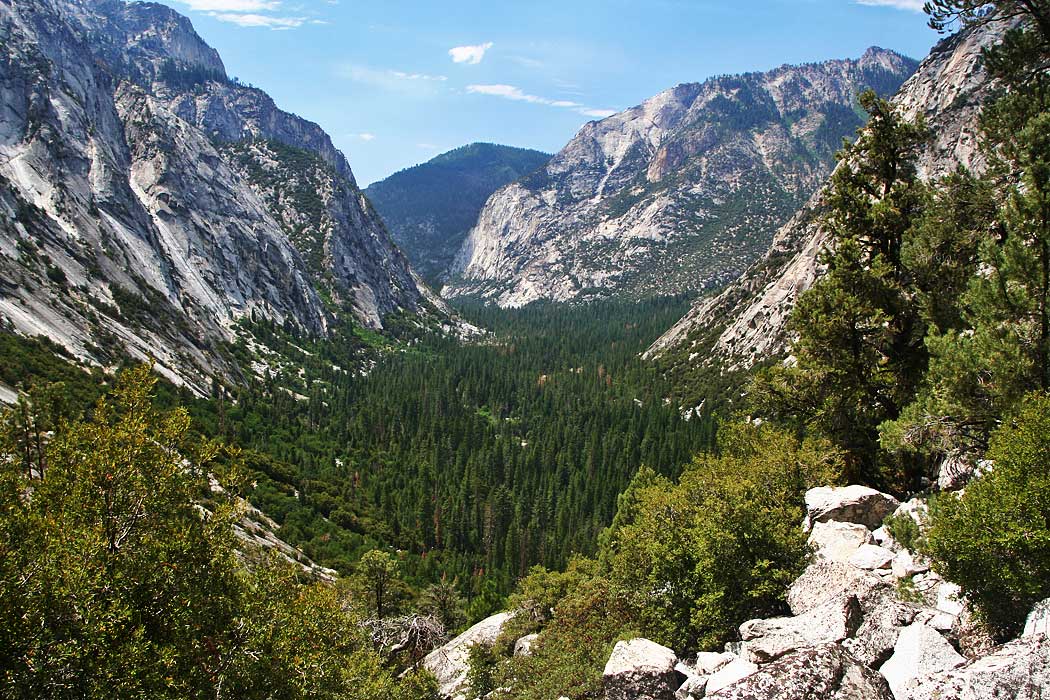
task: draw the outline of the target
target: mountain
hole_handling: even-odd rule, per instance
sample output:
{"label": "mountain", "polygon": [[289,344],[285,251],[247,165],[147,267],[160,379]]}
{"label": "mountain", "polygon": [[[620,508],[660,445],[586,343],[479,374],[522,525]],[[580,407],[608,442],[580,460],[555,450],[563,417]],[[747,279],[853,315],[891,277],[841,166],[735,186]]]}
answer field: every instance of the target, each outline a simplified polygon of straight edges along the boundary
{"label": "mountain", "polygon": [[774,232],[801,206],[832,170],[836,148],[864,122],[854,98],[866,86],[891,95],[916,67],[914,60],[874,47],[858,59],[777,68],[769,72],[720,77],[667,90],[636,107],[584,127],[546,167],[494,193],[455,259],[444,297],[476,295],[502,306],[520,306],[538,299],[562,301],[618,294],[638,297],[694,291],[728,283],[767,248]]}
{"label": "mountain", "polygon": [[[745,370],[762,361],[785,353],[787,341],[785,325],[799,295],[811,286],[820,274],[819,254],[826,244],[826,235],[819,222],[826,189],[822,189],[778,231],[769,250],[738,279],[717,295],[701,298],[685,317],[654,343],[645,356],[662,364],[687,389],[697,382],[688,380],[689,375]],[[979,171],[983,165],[978,146],[978,115],[982,104],[992,89],[980,59],[983,48],[1000,40],[1002,28],[989,24],[941,40],[893,99],[906,118],[924,117],[934,137],[916,160],[920,176],[926,179],[942,176],[961,166]]]}
{"label": "mountain", "polygon": [[501,187],[544,166],[552,156],[538,151],[485,143],[474,143],[442,154],[423,164],[403,170],[369,186],[365,192],[385,222],[393,238],[409,258],[414,268],[429,281],[437,281],[445,273],[470,230],[477,222],[480,211],[491,194]]}
{"label": "mountain", "polygon": [[228,79],[220,56],[196,34],[189,20],[164,5],[116,0],[36,0],[26,3],[0,3],[0,33],[5,43],[0,76],[0,312],[5,324],[23,334],[48,336],[83,361],[110,366],[124,356],[155,359],[162,374],[201,391],[207,375],[231,370],[225,349],[245,323],[265,319],[313,336],[326,336],[340,315],[377,330],[390,314],[415,314],[434,308],[433,298],[389,239],[383,224],[358,187],[348,162],[318,125],[279,109],[265,93]]}

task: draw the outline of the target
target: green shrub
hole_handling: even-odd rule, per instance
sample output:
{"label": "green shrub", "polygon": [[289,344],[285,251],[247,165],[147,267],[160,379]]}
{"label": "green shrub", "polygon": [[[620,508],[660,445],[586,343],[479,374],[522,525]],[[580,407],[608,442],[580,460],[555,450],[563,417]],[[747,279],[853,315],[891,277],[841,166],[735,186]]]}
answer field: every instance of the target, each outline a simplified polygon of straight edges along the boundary
{"label": "green shrub", "polygon": [[989,452],[995,468],[969,484],[963,496],[944,494],[932,505],[926,550],[938,572],[959,584],[984,620],[1000,635],[1009,635],[1019,628],[1032,604],[1050,595],[1050,396],[1032,395],[1026,399],[1014,420],[1008,421],[993,435]]}
{"label": "green shrub", "polygon": [[919,551],[922,545],[922,534],[919,524],[909,515],[905,513],[889,515],[883,522],[890,535],[899,543],[911,551]]}
{"label": "green shrub", "polygon": [[675,649],[711,649],[732,638],[738,625],[748,619],[786,613],[785,596],[788,585],[801,573],[811,554],[800,526],[805,514],[804,493],[811,486],[835,482],[840,469],[840,456],[827,442],[803,441],[769,427],[729,426],[721,434],[721,456],[700,456],[676,484],[658,476],[625,504],[633,511],[624,519],[618,515],[619,529],[604,537],[612,580],[632,595],[642,613],[645,635]]}
{"label": "green shrub", "polygon": [[496,689],[496,669],[499,659],[493,646],[479,643],[471,646],[468,651],[468,661],[466,678],[470,686],[472,698],[481,698]]}

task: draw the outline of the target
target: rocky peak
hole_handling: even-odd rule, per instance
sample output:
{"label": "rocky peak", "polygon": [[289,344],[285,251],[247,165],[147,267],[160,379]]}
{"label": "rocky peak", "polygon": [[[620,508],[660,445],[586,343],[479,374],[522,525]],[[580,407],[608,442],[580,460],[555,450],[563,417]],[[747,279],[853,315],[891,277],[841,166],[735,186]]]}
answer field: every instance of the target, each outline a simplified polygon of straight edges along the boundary
{"label": "rocky peak", "polygon": [[[88,362],[111,365],[126,357],[155,360],[160,373],[205,392],[207,375],[235,373],[223,348],[258,320],[267,319],[318,337],[329,332],[335,314],[344,314],[363,325],[380,329],[389,314],[447,314],[408,266],[356,184],[348,163],[319,126],[279,109],[265,93],[227,80],[219,55],[199,38],[188,19],[159,4],[82,0],[43,0],[0,4],[0,33],[6,43],[0,80],[0,248],[0,318],[7,327],[24,334],[45,335]],[[241,157],[255,143],[262,162]]]}
{"label": "rocky peak", "polygon": [[642,296],[697,290],[730,281],[767,246],[774,232],[831,172],[834,150],[861,122],[854,105],[857,91],[870,86],[885,94],[892,93],[914,68],[912,60],[878,49],[869,58],[780,67],[768,72],[716,77],[701,83],[682,84],[660,93],[633,108],[582,127],[578,134],[542,169],[493,194],[457,256],[443,293],[448,296],[478,295],[504,306],[517,306],[542,298],[560,301],[616,294]]}
{"label": "rocky peak", "polygon": [[[821,272],[817,259],[827,240],[819,224],[819,213],[825,193],[821,189],[774,235],[770,248],[736,280],[717,295],[702,297],[682,320],[655,342],[645,356],[662,362],[672,374],[711,371],[743,370],[786,349],[785,325],[799,295],[811,286]],[[892,99],[907,118],[924,117],[935,137],[918,156],[918,171],[923,178],[943,176],[961,166],[980,171],[984,164],[978,149],[978,117],[981,105],[991,89],[981,58],[983,48],[998,41],[1005,28],[991,25],[962,32],[940,41]]]}
{"label": "rocky peak", "polygon": [[183,70],[197,69],[208,75],[225,80],[226,74],[224,65],[217,51],[206,44],[194,29],[190,20],[164,5],[150,2],[138,2],[127,4],[119,2],[110,2],[110,16],[118,17],[125,33],[125,49],[131,56],[148,60],[159,71],[163,64],[170,61]]}

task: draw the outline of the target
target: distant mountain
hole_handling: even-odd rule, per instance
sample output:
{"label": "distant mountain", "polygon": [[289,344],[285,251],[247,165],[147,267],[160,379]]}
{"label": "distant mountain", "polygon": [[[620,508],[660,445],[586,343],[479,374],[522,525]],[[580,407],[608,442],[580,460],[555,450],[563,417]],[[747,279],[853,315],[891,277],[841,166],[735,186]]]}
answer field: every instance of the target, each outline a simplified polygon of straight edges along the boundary
{"label": "distant mountain", "polygon": [[856,103],[856,93],[869,86],[883,95],[892,95],[918,64],[892,51],[872,47],[860,59],[781,67],[769,72],[720,77],[672,88],[633,108],[584,127],[544,168],[494,193],[456,258],[444,296],[476,295],[503,306],[519,306],[538,299],[561,301],[613,295],[640,297],[700,290],[729,283],[767,248],[775,231],[805,202],[832,170],[836,148],[865,121]]}
{"label": "distant mountain", "polygon": [[[822,274],[818,256],[827,243],[826,231],[819,224],[827,189],[822,189],[778,231],[769,250],[720,293],[700,298],[689,313],[652,345],[645,356],[659,363],[682,391],[681,401],[698,401],[699,395],[689,395],[716,375],[749,369],[761,362],[783,355],[787,347],[786,323],[797,300]],[[978,148],[978,117],[983,102],[993,90],[981,59],[983,49],[1002,40],[1002,27],[991,25],[962,32],[942,40],[892,99],[907,118],[923,117],[935,136],[918,156],[917,164],[920,176],[928,180],[945,175],[961,166],[980,173],[985,164]]]}
{"label": "distant mountain", "polygon": [[437,281],[447,269],[470,229],[477,223],[478,215],[490,195],[501,187],[544,166],[552,156],[538,151],[485,143],[474,143],[442,154],[423,164],[403,170],[368,187],[365,192],[385,222],[393,238],[417,270],[429,281]]}
{"label": "distant mountain", "polygon": [[430,313],[436,300],[388,237],[385,228],[354,180],[349,164],[320,126],[279,109],[266,93],[229,79],[218,53],[197,36],[189,20],[161,4],[115,0],[36,0],[0,4],[0,218],[0,322],[22,334],[47,336],[84,361],[110,366],[125,356],[156,359],[158,371],[199,391],[207,390],[207,375],[230,371],[229,344],[239,337],[246,321],[266,319],[317,338],[326,336],[339,315],[378,330],[390,314]]}

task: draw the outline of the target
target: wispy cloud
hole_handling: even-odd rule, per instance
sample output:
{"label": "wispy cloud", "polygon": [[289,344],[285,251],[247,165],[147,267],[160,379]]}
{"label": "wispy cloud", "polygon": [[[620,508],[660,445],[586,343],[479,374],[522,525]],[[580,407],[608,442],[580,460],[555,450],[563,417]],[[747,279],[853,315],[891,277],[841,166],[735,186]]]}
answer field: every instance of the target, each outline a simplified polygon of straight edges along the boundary
{"label": "wispy cloud", "polygon": [[443,75],[434,75],[418,73],[409,73],[401,71],[392,70],[388,72],[394,77],[403,80],[418,80],[442,82],[447,81],[447,77]]}
{"label": "wispy cloud", "polygon": [[923,12],[924,0],[856,0],[857,4],[872,6],[882,6],[917,12]]}
{"label": "wispy cloud", "polygon": [[[219,21],[250,28],[265,28],[273,30],[286,30],[298,28],[305,24],[326,24],[326,20],[309,17],[312,13],[307,11],[305,16],[278,14],[282,9],[282,0],[178,0],[192,11],[202,12]],[[294,11],[302,12],[303,8],[299,7]]]}
{"label": "wispy cloud", "polygon": [[486,52],[494,46],[493,42],[486,42],[478,45],[467,45],[450,48],[448,52],[454,63],[464,63],[470,65],[480,64]]}
{"label": "wispy cloud", "polygon": [[258,28],[268,28],[274,30],[285,30],[298,28],[308,21],[304,17],[286,17],[263,15],[247,13],[210,13],[211,16],[221,21],[234,24],[241,27]]}
{"label": "wispy cloud", "polygon": [[515,86],[503,84],[473,84],[466,87],[467,93],[498,97],[510,100],[543,105],[558,108],[570,109],[582,115],[594,118],[603,118],[616,114],[615,110],[596,109],[587,107],[577,102],[566,100],[557,100],[527,93]]}
{"label": "wispy cloud", "polygon": [[419,73],[390,69],[386,69],[351,63],[343,63],[335,67],[335,75],[340,78],[390,91],[421,95],[433,94],[441,84],[447,81],[447,77],[442,75]]}
{"label": "wispy cloud", "polygon": [[357,138],[363,141],[368,142],[372,141],[376,139],[376,135],[372,133],[366,132],[355,134]]}
{"label": "wispy cloud", "polygon": [[209,12],[233,12],[238,13],[268,11],[277,10],[280,6],[280,0],[180,0],[183,4],[188,5],[191,10]]}

